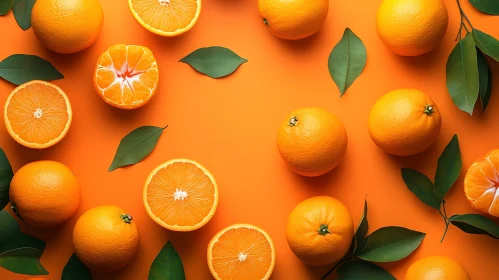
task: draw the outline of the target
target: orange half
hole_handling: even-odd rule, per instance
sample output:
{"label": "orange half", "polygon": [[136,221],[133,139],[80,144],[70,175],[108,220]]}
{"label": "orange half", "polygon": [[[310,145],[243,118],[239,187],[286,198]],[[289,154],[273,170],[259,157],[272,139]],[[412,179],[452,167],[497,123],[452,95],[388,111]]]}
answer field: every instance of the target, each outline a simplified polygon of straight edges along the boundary
{"label": "orange half", "polygon": [[41,149],[50,147],[61,141],[67,133],[70,127],[72,120],[72,111],[69,99],[66,95],[60,88],[53,84],[48,82],[35,80],[19,86],[11,92],[6,101],[4,109],[4,119],[7,131],[12,137],[16,141],[22,145],[30,148]]}
{"label": "orange half", "polygon": [[275,265],[275,249],[272,240],[266,232],[255,226],[247,224],[237,224],[228,227],[216,234],[209,243],[207,254],[209,268],[214,278],[218,280],[243,280],[260,279],[265,280],[270,278]]}
{"label": "orange half", "polygon": [[160,165],[152,171],[146,181],[143,191],[143,201],[147,213],[158,224],[167,229],[175,231],[192,231],[200,228],[209,222],[215,213],[218,203],[218,188],[215,180],[211,173],[204,167],[198,163],[194,161],[186,159],[174,159]]}

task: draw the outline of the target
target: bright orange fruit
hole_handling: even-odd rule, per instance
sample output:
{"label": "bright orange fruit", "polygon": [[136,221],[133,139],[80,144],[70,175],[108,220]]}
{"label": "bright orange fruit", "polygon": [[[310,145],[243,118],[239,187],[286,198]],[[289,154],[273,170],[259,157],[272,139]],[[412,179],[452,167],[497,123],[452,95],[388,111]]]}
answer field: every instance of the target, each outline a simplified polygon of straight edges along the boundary
{"label": "bright orange fruit", "polygon": [[405,280],[472,280],[465,268],[461,265],[455,261],[447,257],[441,256],[429,256],[421,259],[413,263],[409,268],[406,273]]}
{"label": "bright orange fruit", "polygon": [[143,106],[148,103],[155,93],[157,89],[159,78],[159,73],[156,60],[152,53],[147,47],[130,45],[119,44],[111,47],[100,56],[98,60],[94,75],[94,86],[100,97],[109,104],[115,107],[123,109],[135,109]]}

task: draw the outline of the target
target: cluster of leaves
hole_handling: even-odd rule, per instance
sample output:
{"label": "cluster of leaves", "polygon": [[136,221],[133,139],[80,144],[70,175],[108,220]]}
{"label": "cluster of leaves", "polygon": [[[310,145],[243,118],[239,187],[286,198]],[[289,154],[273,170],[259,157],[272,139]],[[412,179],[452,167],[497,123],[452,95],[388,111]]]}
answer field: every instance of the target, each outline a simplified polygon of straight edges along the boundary
{"label": "cluster of leaves", "polygon": [[31,26],[31,17],[32,9],[36,1],[37,0],[0,0],[0,16],[3,16],[9,13],[10,10],[12,9],[15,18],[18,25],[24,30],[28,30]]}
{"label": "cluster of leaves", "polygon": [[14,54],[0,61],[0,77],[9,82],[18,85],[34,80],[39,80],[50,81],[64,78],[64,76],[49,62],[39,57],[34,55],[18,54]]}

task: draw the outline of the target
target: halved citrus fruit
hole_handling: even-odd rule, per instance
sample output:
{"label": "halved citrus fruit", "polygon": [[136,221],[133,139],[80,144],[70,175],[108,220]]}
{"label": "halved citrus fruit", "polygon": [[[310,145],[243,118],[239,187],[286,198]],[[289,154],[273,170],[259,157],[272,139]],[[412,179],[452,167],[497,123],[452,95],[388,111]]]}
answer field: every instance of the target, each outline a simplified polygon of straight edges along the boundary
{"label": "halved citrus fruit", "polygon": [[72,120],[72,111],[69,99],[66,95],[60,88],[53,84],[48,82],[35,80],[19,86],[11,92],[6,101],[4,109],[4,119],[7,130],[14,140],[26,147],[40,149],[51,147],[62,140],[69,130]]}
{"label": "halved citrus fruit", "polygon": [[472,206],[478,210],[499,218],[499,150],[493,150],[482,158],[476,161],[469,167],[464,180],[464,189],[466,197]]}
{"label": "halved citrus fruit", "polygon": [[158,224],[167,229],[174,231],[192,231],[200,228],[209,222],[215,213],[218,203],[218,189],[216,181],[210,172],[200,164],[194,161],[186,159],[174,159],[160,165],[151,172],[145,183],[143,191],[143,201],[147,213]]}
{"label": "halved citrus fruit", "polygon": [[139,24],[151,32],[160,35],[170,37],[181,35],[191,29],[195,24],[199,16],[201,9],[201,0],[129,0],[129,7],[132,14]]}
{"label": "halved citrus fruit", "polygon": [[96,90],[105,102],[115,107],[123,109],[136,109],[148,103],[155,93],[158,85],[159,77],[159,73],[156,60],[151,51],[146,47],[140,46],[119,44],[111,47],[100,56],[98,60],[94,75],[94,85]]}
{"label": "halved citrus fruit", "polygon": [[270,278],[275,265],[275,249],[272,241],[268,234],[263,230],[255,226],[247,224],[235,224],[222,230],[213,237],[208,246],[207,257],[209,268],[214,278],[218,280],[226,280],[230,279],[235,280],[260,279],[265,280]]}

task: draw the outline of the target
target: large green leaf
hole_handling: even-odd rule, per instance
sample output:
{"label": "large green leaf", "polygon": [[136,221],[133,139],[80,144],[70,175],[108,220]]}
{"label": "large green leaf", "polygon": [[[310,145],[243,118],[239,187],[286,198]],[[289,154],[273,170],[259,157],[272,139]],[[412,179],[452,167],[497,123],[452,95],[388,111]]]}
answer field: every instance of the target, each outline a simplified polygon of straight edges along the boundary
{"label": "large green leaf", "polygon": [[448,58],[446,69],[446,84],[453,101],[458,108],[472,115],[473,110],[479,94],[479,77],[478,72],[476,48],[471,34],[468,34],[465,38],[458,42]]}
{"label": "large green leaf", "polygon": [[366,199],[364,206],[363,213],[360,220],[359,224],[355,233],[354,239],[355,245],[354,253],[356,253],[362,251],[365,247],[367,243],[367,239],[366,236],[368,232],[368,228],[369,228],[367,215],[368,213],[368,208],[367,201]]}
{"label": "large green leaf", "polygon": [[396,278],[394,277],[384,269],[373,264],[362,260],[357,260],[345,264],[341,266],[338,270],[338,280],[396,280]]}
{"label": "large green leaf", "polygon": [[348,88],[352,85],[356,78],[360,76],[366,64],[367,56],[366,48],[360,38],[353,33],[349,28],[346,28],[342,37],[338,44],[334,47],[329,56],[328,63],[329,74],[336,84],[340,92],[340,96],[342,96]]}
{"label": "large green leaf", "polygon": [[9,213],[4,210],[0,210],[0,253],[2,248],[3,248],[13,239],[19,234],[20,234],[20,229],[19,225],[15,219]]}
{"label": "large green leaf", "polygon": [[412,193],[414,193],[421,201],[427,205],[436,209],[440,209],[441,200],[437,198],[434,192],[433,188],[433,184],[429,178],[425,175],[413,169],[407,168],[403,168],[401,171],[402,177],[406,185]]}
{"label": "large green leaf", "polygon": [[76,255],[77,254],[73,254],[68,261],[65,266],[63,270],[61,280],[91,280],[93,279],[92,275],[90,271],[79,259]]}
{"label": "large green leaf", "polygon": [[474,234],[484,234],[496,239],[499,239],[499,225],[495,223],[491,220],[483,215],[475,214],[465,214],[463,215],[453,215],[450,219],[451,223],[455,226],[459,228],[463,231],[467,233]]}
{"label": "large green leaf", "polygon": [[148,280],[185,280],[185,276],[184,269],[182,261],[180,257],[173,246],[169,240],[161,250],[154,260],[151,266],[149,273]]}
{"label": "large green leaf", "polygon": [[29,247],[38,249],[42,254],[45,248],[45,242],[37,238],[27,234],[22,233],[18,233],[14,238],[10,240],[10,242],[1,248],[0,253],[18,248]]}
{"label": "large green leaf", "polygon": [[485,111],[488,105],[491,96],[492,90],[492,73],[490,67],[486,58],[480,51],[477,51],[477,56],[479,75],[479,94],[481,103],[482,111],[483,112]]}
{"label": "large green leaf", "polygon": [[241,57],[228,48],[217,46],[215,46],[197,49],[179,61],[188,64],[198,71],[212,78],[220,78],[231,74],[242,64],[248,62],[248,60]]}
{"label": "large green leaf", "polygon": [[12,9],[17,23],[24,30],[28,30],[31,26],[31,16],[33,7],[36,1],[37,0],[14,0],[14,4]]}
{"label": "large green leaf", "polygon": [[30,247],[20,247],[22,248],[17,248],[0,253],[0,266],[12,272],[20,274],[29,275],[47,275],[50,273],[40,264],[39,259],[43,253],[39,249]]}
{"label": "large green leaf", "polygon": [[14,0],[0,0],[0,16],[6,15],[11,9],[14,3]]}
{"label": "large green leaf", "polygon": [[[499,41],[493,37],[479,30],[475,29],[473,29],[472,34],[475,44],[483,53],[489,56],[498,62],[499,62]],[[499,1],[496,2],[499,3]]]}
{"label": "large green leaf", "polygon": [[13,177],[13,171],[9,161],[1,147],[0,150],[0,209],[3,209],[9,202],[9,193],[10,183]]}
{"label": "large green leaf", "polygon": [[470,3],[478,10],[484,13],[492,15],[499,15],[499,1],[495,0],[469,0]]}
{"label": "large green leaf", "polygon": [[461,171],[462,165],[461,155],[459,145],[458,136],[454,135],[451,140],[448,144],[439,158],[434,182],[434,192],[437,197],[441,200],[443,200],[446,194],[450,189],[457,179]]}
{"label": "large green leaf", "polygon": [[0,62],[0,77],[14,84],[19,85],[34,80],[39,80],[50,81],[64,78],[64,76],[49,62],[35,55],[15,54],[6,58]]}

